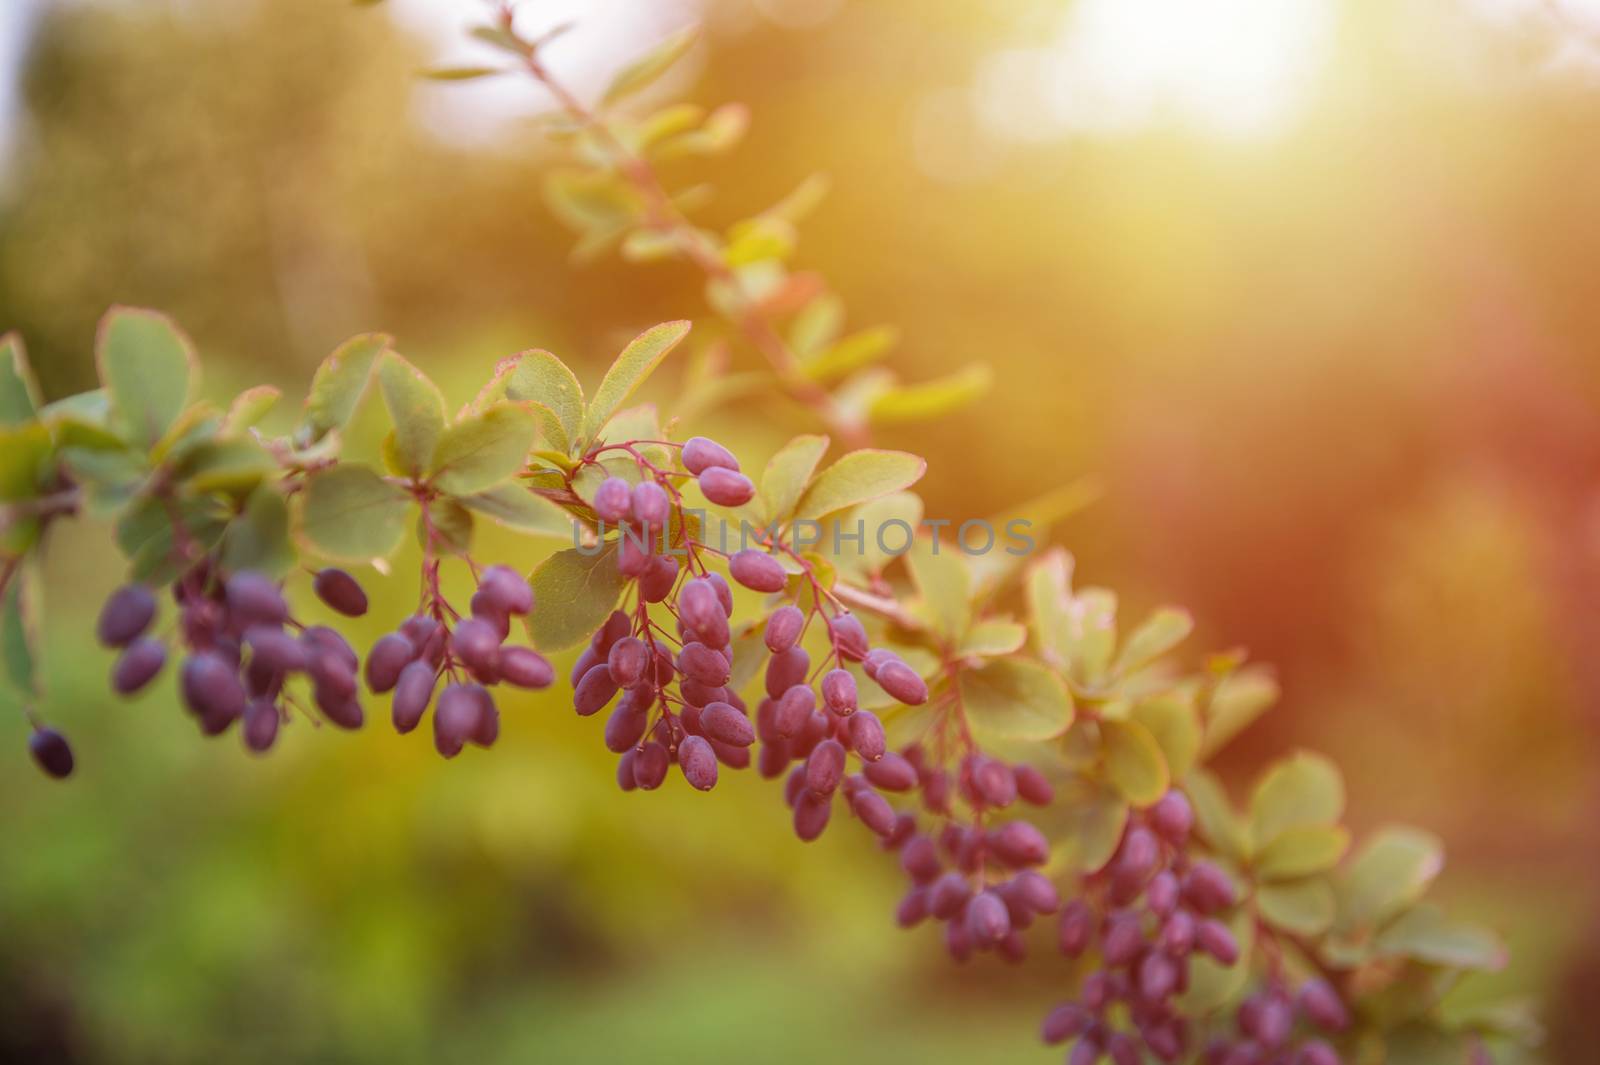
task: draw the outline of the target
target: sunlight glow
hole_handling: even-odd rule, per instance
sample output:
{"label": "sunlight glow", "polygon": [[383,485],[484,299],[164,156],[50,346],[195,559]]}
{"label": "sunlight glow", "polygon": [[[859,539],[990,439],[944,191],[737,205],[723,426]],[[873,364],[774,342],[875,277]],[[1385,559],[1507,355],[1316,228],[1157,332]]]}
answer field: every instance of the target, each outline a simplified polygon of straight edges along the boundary
{"label": "sunlight glow", "polygon": [[980,76],[978,107],[999,133],[1014,136],[1044,136],[1068,130],[1116,133],[1170,118],[1227,136],[1271,133],[1293,117],[1322,66],[1332,42],[1336,9],[1333,0],[1078,0],[1067,17],[1058,40],[1043,47],[999,53]]}

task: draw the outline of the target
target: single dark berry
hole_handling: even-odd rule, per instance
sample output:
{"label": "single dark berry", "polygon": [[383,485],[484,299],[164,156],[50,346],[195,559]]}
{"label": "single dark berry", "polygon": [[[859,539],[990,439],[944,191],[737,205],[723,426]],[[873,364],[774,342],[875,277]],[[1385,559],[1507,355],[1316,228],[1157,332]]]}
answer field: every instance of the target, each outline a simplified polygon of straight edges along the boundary
{"label": "single dark berry", "polygon": [[395,685],[392,703],[392,720],[397,732],[404,734],[414,730],[431,701],[437,679],[436,667],[429,662],[418,660],[410,663],[402,669]]}
{"label": "single dark berry", "polygon": [[131,695],[143,689],[163,669],[166,659],[166,648],[160,641],[152,638],[140,638],[133,641],[119,656],[112,670],[112,685],[115,691],[123,695]]}
{"label": "single dark berry", "polygon": [[321,570],[313,578],[313,591],[329,607],[339,613],[351,617],[359,617],[365,615],[368,609],[368,599],[364,590],[356,579],[343,569],[329,567]]}
{"label": "single dark berry", "polygon": [[659,530],[667,527],[671,512],[671,503],[666,491],[654,481],[646,480],[634,486],[632,490],[631,503],[632,516],[636,521]]}
{"label": "single dark berry", "polygon": [[528,615],[534,607],[534,594],[528,581],[511,567],[504,565],[494,565],[485,569],[480,579],[479,590],[497,611],[514,616]]}
{"label": "single dark berry", "polygon": [[403,670],[417,658],[417,650],[408,638],[400,632],[394,632],[381,637],[369,652],[365,662],[365,676],[369,690],[376,694],[386,693],[395,687]]}
{"label": "single dark berry", "polygon": [[729,570],[733,578],[742,585],[756,592],[771,593],[782,591],[787,582],[787,575],[783,568],[773,556],[755,549],[745,549],[734,554],[729,561]]}
{"label": "single dark berry", "polygon": [[593,504],[596,515],[603,521],[615,524],[629,519],[632,515],[631,501],[632,497],[632,489],[627,481],[619,477],[607,477],[595,490]]}
{"label": "single dark berry", "polygon": [[280,713],[273,700],[266,698],[256,698],[248,703],[244,714],[243,735],[245,746],[254,753],[264,753],[272,747],[277,737],[280,724]]}
{"label": "single dark berry", "polygon": [[101,643],[109,647],[125,647],[146,632],[155,615],[156,605],[154,594],[145,585],[131,584],[118,589],[106,601],[98,618],[97,635]]}
{"label": "single dark berry", "polygon": [[698,736],[687,736],[678,747],[677,760],[687,782],[698,791],[709,791],[716,785],[718,773],[718,761],[710,743]]}
{"label": "single dark berry", "polygon": [[69,743],[61,733],[51,728],[36,728],[29,738],[29,749],[34,760],[43,772],[55,779],[65,779],[74,771],[75,759]]}
{"label": "single dark berry", "polygon": [[737,459],[723,446],[705,437],[697,436],[686,441],[681,452],[681,458],[685,469],[690,473],[697,476],[706,470],[715,467],[735,471],[740,469]]}
{"label": "single dark berry", "polygon": [[741,473],[722,467],[710,467],[700,474],[697,479],[701,491],[710,502],[722,506],[735,507],[744,505],[754,497],[755,487],[752,481]]}
{"label": "single dark berry", "polygon": [[502,680],[519,688],[534,690],[548,688],[554,681],[554,669],[550,662],[531,648],[516,646],[502,646],[498,656],[498,667]]}
{"label": "single dark berry", "polygon": [[231,576],[225,586],[225,602],[230,615],[240,623],[246,625],[253,623],[281,624],[288,619],[288,608],[278,584],[261,573],[242,571]]}
{"label": "single dark berry", "polygon": [[706,705],[699,718],[699,724],[708,738],[736,747],[748,747],[755,742],[755,727],[744,714],[728,703],[715,701]]}

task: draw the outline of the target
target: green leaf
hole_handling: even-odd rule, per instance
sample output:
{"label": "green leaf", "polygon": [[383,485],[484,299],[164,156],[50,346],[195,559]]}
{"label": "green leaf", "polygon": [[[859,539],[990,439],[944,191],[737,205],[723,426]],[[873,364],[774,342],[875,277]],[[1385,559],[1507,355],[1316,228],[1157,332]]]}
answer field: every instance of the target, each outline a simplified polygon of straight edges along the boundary
{"label": "green leaf", "polygon": [[1103,721],[1102,725],[1106,775],[1119,792],[1137,807],[1149,806],[1161,798],[1170,787],[1170,775],[1160,747],[1147,729],[1134,721]]}
{"label": "green leaf", "polygon": [[447,550],[464,556],[470,553],[475,524],[473,513],[452,497],[439,497],[429,501],[425,514],[419,510],[416,526],[417,540],[420,547],[429,544],[430,535],[437,538]]}
{"label": "green leaf", "polygon": [[116,532],[119,544],[130,561],[130,576],[151,583],[164,583],[174,578],[187,562],[181,555],[174,534],[174,516],[180,521],[187,542],[201,551],[210,551],[220,540],[231,516],[227,508],[212,496],[198,496],[183,500],[173,508],[148,495],[126,509],[117,523]]}
{"label": "green leaf", "polygon": [[265,417],[281,396],[281,391],[273,386],[263,385],[250,388],[235,398],[228,408],[220,430],[225,435],[236,435],[256,426]]}
{"label": "green leaf", "polygon": [[860,531],[862,536],[858,554],[853,558],[840,555],[840,566],[853,572],[878,573],[892,561],[907,552],[923,519],[924,507],[920,497],[910,492],[896,492],[860,505],[840,520],[842,549],[844,535]]}
{"label": "green leaf", "polygon": [[361,561],[389,556],[400,544],[405,534],[405,516],[411,497],[364,465],[340,464],[309,475],[297,513],[297,537],[314,551],[335,560]]}
{"label": "green leaf", "polygon": [[1165,606],[1155,611],[1129,634],[1116,658],[1113,671],[1123,676],[1141,668],[1163,655],[1187,638],[1193,629],[1193,619],[1186,610]]}
{"label": "green leaf", "polygon": [[802,435],[791,440],[768,461],[761,479],[759,494],[760,512],[767,523],[780,522],[789,517],[804,491],[829,444],[829,438],[821,435]]}
{"label": "green leaf", "polygon": [[4,599],[0,604],[0,656],[7,678],[18,693],[30,698],[40,696],[36,659],[38,618],[38,600],[40,584],[31,565],[19,565],[5,590]]}
{"label": "green leaf", "polygon": [[1172,778],[1178,780],[1185,778],[1196,763],[1200,740],[1200,726],[1192,701],[1187,694],[1172,692],[1145,699],[1134,706],[1130,719],[1142,725],[1149,731],[1160,747]]}
{"label": "green leaf", "polygon": [[598,439],[606,424],[665,357],[689,332],[690,322],[681,320],[661,324],[644,331],[627,346],[608,370],[583,416],[581,435],[586,442]]}
{"label": "green leaf", "polygon": [[888,424],[928,420],[942,416],[970,403],[986,392],[992,385],[994,374],[988,365],[975,363],[955,373],[925,382],[907,386],[898,386],[876,397],[869,406],[869,420],[875,424]]}
{"label": "green leaf", "polygon": [[534,645],[542,650],[553,651],[570,647],[590,637],[615,607],[625,585],[616,563],[616,547],[614,542],[589,555],[575,548],[557,552],[540,563],[530,577],[538,606],[527,619],[528,632]]}
{"label": "green leaf", "polygon": [[691,24],[666,37],[649,51],[623,68],[613,79],[602,97],[602,106],[609,106],[628,96],[647,87],[660,77],[688,52],[698,38],[698,27]]}
{"label": "green leaf", "polygon": [[394,456],[405,475],[418,478],[430,468],[437,445],[445,427],[445,410],[442,396],[436,386],[422,372],[396,353],[387,350],[377,363],[377,377],[395,432]]}
{"label": "green leaf", "polygon": [[296,554],[289,535],[290,518],[287,503],[274,484],[267,483],[259,486],[250,494],[240,515],[229,524],[222,538],[221,557],[223,568],[229,571],[254,570],[275,578],[283,578],[296,563]]}
{"label": "green leaf", "polygon": [[925,615],[933,632],[947,642],[956,641],[966,630],[971,618],[971,577],[959,547],[951,542],[940,543],[931,536],[918,536],[905,558],[920,598],[920,612]]}
{"label": "green leaf", "polygon": [[559,358],[547,351],[532,349],[504,359],[498,364],[494,374],[470,406],[469,410],[482,411],[503,400],[534,405],[544,437],[550,447],[564,457],[580,432],[584,408],[583,390],[575,375]]}
{"label": "green leaf", "polygon": [[1067,517],[1079,512],[1100,497],[1101,488],[1097,478],[1081,477],[1076,481],[1054,488],[1019,505],[1008,508],[987,518],[989,525],[1007,538],[1007,549],[989,551],[971,558],[979,596],[984,596],[996,590],[1029,560],[1035,557],[1037,544],[1047,539],[1052,527]]}
{"label": "green leaf", "polygon": [[[567,225],[585,235],[585,242],[600,247],[619,237],[643,218],[644,207],[637,192],[620,176],[610,171],[554,170],[547,175],[544,186],[545,196],[552,213]],[[584,245],[580,243],[579,254],[583,253]]]}
{"label": "green leaf", "polygon": [[534,416],[527,409],[511,404],[502,404],[463,419],[448,427],[440,437],[434,456],[430,482],[441,491],[453,495],[464,496],[486,491],[508,480],[522,470],[538,433]]}
{"label": "green leaf", "polygon": [[501,485],[481,493],[460,497],[459,501],[469,508],[507,527],[524,533],[569,539],[573,534],[574,518],[558,505],[515,483]]}
{"label": "green leaf", "polygon": [[347,340],[325,358],[316,371],[305,403],[305,415],[299,435],[306,444],[313,443],[348,423],[368,385],[375,360],[388,348],[392,341],[386,334],[359,334]]}
{"label": "green leaf", "polygon": [[101,382],[107,390],[117,421],[131,440],[147,448],[159,441],[187,405],[195,376],[195,356],[192,344],[166,316],[156,312],[115,306],[101,319],[96,346],[96,358]]}
{"label": "green leaf", "polygon": [[[42,526],[37,515],[26,512],[25,503],[39,497],[45,473],[52,463],[53,450],[49,429],[41,422],[34,421],[9,428],[0,428],[0,555],[19,555],[25,553],[37,542]],[[25,504],[21,512],[13,511],[4,504]]]}
{"label": "green leaf", "polygon": [[843,324],[845,311],[842,300],[834,293],[824,293],[813,300],[797,313],[789,328],[790,348],[803,360],[835,341]]}
{"label": "green leaf", "polygon": [[780,260],[787,259],[794,251],[797,239],[794,227],[781,220],[759,217],[738,222],[730,228],[727,245],[722,249],[722,258],[730,267],[738,267],[769,259]]}
{"label": "green leaf", "polygon": [[505,68],[474,65],[424,68],[418,71],[418,76],[430,80],[453,82],[475,80],[510,72]]}
{"label": "green leaf", "polygon": [[1208,759],[1263,713],[1277,702],[1280,694],[1279,686],[1269,670],[1263,667],[1248,667],[1223,678],[1218,684],[1209,702],[1207,711],[1201,755],[1202,759]]}
{"label": "green leaf", "polygon": [[177,467],[176,472],[187,488],[196,492],[220,492],[245,494],[278,469],[276,462],[265,450],[252,440],[240,438],[210,440],[194,448]]}
{"label": "green leaf", "polygon": [[1310,937],[1320,936],[1328,930],[1334,920],[1336,904],[1333,888],[1322,878],[1308,878],[1292,882],[1260,885],[1256,893],[1256,905],[1265,921],[1274,927],[1298,935]]}
{"label": "green leaf", "polygon": [[989,661],[980,669],[962,670],[958,680],[961,705],[969,726],[980,741],[1044,741],[1060,735],[1070,727],[1073,717],[1073,706],[1064,684],[1048,670],[1025,659],[1009,658]]}
{"label": "green leaf", "polygon": [[1263,880],[1287,880],[1322,872],[1332,868],[1344,854],[1350,843],[1350,833],[1342,825],[1298,825],[1282,832],[1256,854],[1253,865],[1256,874]]}
{"label": "green leaf", "polygon": [[813,519],[908,488],[922,477],[927,463],[918,456],[904,452],[875,449],[862,449],[846,454],[816,476],[803,494],[796,508],[797,517]]}
{"label": "green leaf", "polygon": [[0,427],[15,426],[35,419],[41,403],[37,382],[27,358],[22,338],[14,332],[0,336]]}
{"label": "green leaf", "polygon": [[1275,764],[1262,776],[1253,793],[1250,806],[1250,836],[1253,848],[1259,853],[1287,830],[1298,827],[1327,825],[1336,822],[1343,812],[1345,797],[1343,782],[1337,766],[1324,756],[1302,751]]}
{"label": "green leaf", "polygon": [[978,622],[967,629],[955,653],[960,656],[997,657],[1011,654],[1021,649],[1027,638],[1027,629],[1019,623],[1005,619],[987,619]]}
{"label": "green leaf", "polygon": [[[900,340],[899,330],[892,326],[884,325],[862,330],[844,337],[822,351],[802,361],[802,369],[806,376],[814,381],[825,382],[837,379],[883,359]],[[866,408],[873,408],[870,402]]]}
{"label": "green leaf", "polygon": [[1197,767],[1188,774],[1183,786],[1195,810],[1197,826],[1202,837],[1217,851],[1235,859],[1242,858],[1247,850],[1245,827],[1235,811],[1219,778],[1205,767]]}
{"label": "green leaf", "polygon": [[1396,827],[1379,831],[1364,845],[1346,867],[1336,885],[1340,908],[1336,928],[1342,934],[1379,925],[1419,900],[1443,866],[1443,845],[1436,836],[1413,828]]}
{"label": "green leaf", "polygon": [[1452,921],[1436,906],[1425,903],[1416,906],[1401,915],[1378,934],[1374,942],[1375,952],[1380,955],[1402,955],[1428,964],[1482,970],[1497,970],[1503,967],[1507,959],[1506,947],[1493,932],[1470,924]]}
{"label": "green leaf", "polygon": [[1037,814],[1052,842],[1053,860],[1063,867],[1085,875],[1102,869],[1112,858],[1124,833],[1129,817],[1129,805],[1120,795],[1088,778],[1073,777],[1058,785],[1056,801]]}

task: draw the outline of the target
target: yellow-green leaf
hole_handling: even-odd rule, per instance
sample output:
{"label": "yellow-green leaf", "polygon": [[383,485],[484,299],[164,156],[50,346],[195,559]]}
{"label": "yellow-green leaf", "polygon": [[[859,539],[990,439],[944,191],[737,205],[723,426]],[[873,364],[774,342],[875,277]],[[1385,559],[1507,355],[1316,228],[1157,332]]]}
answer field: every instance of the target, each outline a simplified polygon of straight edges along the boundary
{"label": "yellow-green leaf", "polygon": [[1155,611],[1129,634],[1116,658],[1114,671],[1120,674],[1130,673],[1150,663],[1181,643],[1193,631],[1193,620],[1187,611],[1172,607],[1164,607]]}
{"label": "yellow-green leaf", "polygon": [[367,387],[375,360],[392,343],[389,335],[375,334],[359,334],[347,340],[325,358],[316,371],[305,404],[305,413],[301,433],[304,443],[314,443],[331,431],[342,428],[350,419]]}
{"label": "yellow-green leaf", "polygon": [[913,385],[897,386],[875,398],[869,408],[869,419],[876,424],[889,424],[932,419],[946,414],[970,403],[988,391],[993,381],[993,370],[986,364],[974,363],[953,374]]}
{"label": "yellow-green leaf", "polygon": [[1336,905],[1333,889],[1323,878],[1308,878],[1292,882],[1260,885],[1256,893],[1256,905],[1265,921],[1276,928],[1307,937],[1319,936],[1328,930],[1334,920]]}
{"label": "yellow-green leaf", "polygon": [[1161,748],[1172,778],[1178,780],[1185,778],[1196,763],[1200,740],[1200,728],[1197,714],[1190,696],[1183,692],[1170,692],[1143,700],[1132,708],[1131,718],[1148,729]]}
{"label": "yellow-green leaf", "polygon": [[406,476],[419,478],[430,468],[436,447],[445,428],[445,410],[442,394],[429,378],[397,353],[386,350],[376,365],[378,381],[394,427],[393,459]]}
{"label": "yellow-green leaf", "polygon": [[1102,725],[1106,775],[1111,782],[1134,806],[1143,807],[1153,804],[1165,794],[1170,784],[1169,772],[1160,747],[1147,729],[1133,721],[1104,721]]}
{"label": "yellow-green leaf", "polygon": [[617,73],[603,95],[602,104],[608,106],[650,85],[688,52],[698,38],[698,26],[689,25],[668,36],[651,49]]}
{"label": "yellow-green leaf", "polygon": [[1207,760],[1276,702],[1280,694],[1279,687],[1271,672],[1264,667],[1248,667],[1232,673],[1219,681],[1207,707],[1201,757]]}
{"label": "yellow-green leaf", "polygon": [[[848,335],[802,362],[802,371],[812,380],[824,382],[840,378],[884,358],[899,341],[899,331],[895,327],[885,325],[870,328]],[[869,401],[867,408],[872,409]]]}
{"label": "yellow-green leaf", "polygon": [[1220,780],[1209,769],[1197,767],[1188,774],[1183,786],[1195,810],[1197,826],[1202,837],[1217,851],[1235,859],[1242,858],[1246,853],[1248,841],[1245,834],[1245,826],[1235,811]]}
{"label": "yellow-green leaf", "polygon": [[564,538],[573,536],[574,519],[563,508],[516,483],[507,483],[477,494],[461,497],[459,502],[502,525],[528,534]]}
{"label": "yellow-green leaf", "polygon": [[1396,827],[1379,831],[1362,847],[1346,867],[1335,885],[1340,906],[1336,927],[1341,934],[1379,925],[1419,900],[1443,866],[1443,846],[1436,836],[1413,828]]}
{"label": "yellow-green leaf", "polygon": [[196,375],[194,346],[167,316],[151,311],[115,306],[102,318],[96,343],[96,357],[101,381],[109,395],[116,420],[131,440],[148,449],[158,442],[187,405]]}
{"label": "yellow-green leaf", "polygon": [[690,322],[680,320],[661,324],[644,331],[627,346],[608,370],[583,416],[582,435],[587,442],[597,439],[605,425],[664,358],[689,332]]}
{"label": "yellow-green leaf", "polygon": [[281,391],[273,386],[261,385],[248,389],[235,398],[229,406],[219,431],[224,435],[238,435],[259,424],[276,403],[281,396]]}
{"label": "yellow-green leaf", "polygon": [[528,632],[535,646],[548,651],[560,650],[574,645],[589,637],[613,610],[625,585],[617,566],[615,543],[587,553],[574,548],[557,552],[540,563],[530,576],[537,606],[527,621]]}
{"label": "yellow-green leaf", "polygon": [[535,402],[550,415],[542,423],[546,440],[557,450],[566,452],[577,439],[583,422],[585,399],[580,383],[567,365],[550,352],[536,349],[520,353],[506,383],[504,397],[516,402]]}
{"label": "yellow-green leaf", "polygon": [[294,564],[296,557],[289,535],[289,510],[284,498],[273,483],[260,484],[250,495],[240,515],[230,522],[223,536],[221,547],[222,564],[227,571],[254,570],[275,578],[284,576]]}
{"label": "yellow-green leaf", "polygon": [[962,638],[956,652],[960,656],[997,657],[1014,653],[1023,646],[1027,638],[1027,629],[1020,624],[1006,619],[989,619],[979,621],[968,628]]}
{"label": "yellow-green leaf", "polygon": [[1328,758],[1308,752],[1301,751],[1275,764],[1262,776],[1253,793],[1250,806],[1250,837],[1253,848],[1259,853],[1281,834],[1291,828],[1332,824],[1338,820],[1343,811],[1345,796],[1342,778],[1337,767]]}
{"label": "yellow-green leaf", "polygon": [[910,492],[896,492],[860,505],[849,514],[840,518],[841,542],[844,535],[862,534],[859,545],[851,542],[857,553],[847,556],[841,543],[841,568],[869,573],[878,573],[891,561],[908,551],[923,518],[924,508],[920,497]]}
{"label": "yellow-green leaf", "polygon": [[920,610],[926,617],[933,632],[947,641],[955,641],[965,632],[971,617],[971,578],[959,547],[951,541],[942,542],[930,536],[918,536],[906,558],[911,575],[920,597]]}
{"label": "yellow-green leaf", "polygon": [[767,522],[783,521],[790,515],[804,491],[829,444],[829,438],[821,435],[802,435],[793,439],[771,457],[765,468],[760,485],[760,511]]}
{"label": "yellow-green leaf", "polygon": [[974,734],[981,741],[1044,741],[1060,735],[1071,725],[1074,710],[1065,685],[1047,669],[1020,657],[990,660],[980,669],[964,669],[959,676],[959,692],[963,711]]}
{"label": "yellow-green leaf", "polygon": [[815,477],[802,496],[796,508],[797,517],[815,519],[908,488],[922,477],[927,463],[918,456],[904,452],[875,449],[862,449],[846,454]]}
{"label": "yellow-green leaf", "polygon": [[450,425],[440,437],[434,453],[430,482],[440,490],[451,495],[466,496],[486,491],[510,479],[522,469],[538,433],[534,417],[527,409],[511,404],[500,404]]}
{"label": "yellow-green leaf", "polygon": [[1350,841],[1349,832],[1342,825],[1297,825],[1280,833],[1268,844],[1257,851],[1253,864],[1257,876],[1264,880],[1283,880],[1301,877],[1331,869],[1345,853]]}
{"label": "yellow-green leaf", "polygon": [[1424,903],[1414,907],[1400,916],[1380,932],[1373,943],[1377,955],[1401,955],[1429,964],[1470,969],[1499,970],[1506,963],[1506,947],[1494,933],[1478,926],[1450,920],[1437,906]]}
{"label": "yellow-green leaf", "polygon": [[297,509],[297,535],[312,550],[335,560],[362,561],[389,556],[400,544],[405,534],[405,515],[410,501],[408,495],[366,466],[344,463],[310,474]]}
{"label": "yellow-green leaf", "polygon": [[21,336],[13,332],[0,337],[0,427],[15,426],[35,419],[41,402],[38,386],[25,352]]}

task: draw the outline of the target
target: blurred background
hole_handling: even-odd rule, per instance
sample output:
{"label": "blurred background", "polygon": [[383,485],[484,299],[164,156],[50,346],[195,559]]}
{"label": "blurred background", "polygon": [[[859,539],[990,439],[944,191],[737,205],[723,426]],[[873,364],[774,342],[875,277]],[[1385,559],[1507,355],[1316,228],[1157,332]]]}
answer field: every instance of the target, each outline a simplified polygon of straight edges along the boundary
{"label": "blurred background", "polygon": [[[549,53],[557,71],[591,94],[631,54],[690,19],[705,19],[708,39],[654,98],[750,104],[752,135],[731,158],[669,176],[717,187],[708,218],[724,224],[769,204],[814,170],[830,174],[834,191],[803,231],[801,262],[828,275],[859,324],[898,323],[906,375],[928,377],[982,358],[998,370],[993,392],[949,421],[881,437],[930,456],[929,513],[986,515],[1090,472],[1107,492],[1060,531],[1086,581],[1118,587],[1128,610],[1179,601],[1201,620],[1195,651],[1242,644],[1279,667],[1285,704],[1223,758],[1236,792],[1272,754],[1300,744],[1330,752],[1346,767],[1357,829],[1399,819],[1437,828],[1451,849],[1441,891],[1456,908],[1505,932],[1515,960],[1482,989],[1526,992],[1549,1026],[1548,1062],[1591,1063],[1600,989],[1600,204],[1600,3],[1574,0],[532,0],[533,22],[580,21]],[[86,524],[54,543],[46,640],[56,719],[75,739],[80,772],[55,786],[25,763],[21,717],[0,718],[0,1060],[36,1062],[843,1061],[1046,1061],[1035,1023],[1051,999],[1043,972],[949,967],[933,934],[900,934],[889,919],[900,877],[856,831],[799,845],[777,796],[751,779],[726,782],[715,796],[617,794],[595,722],[575,720],[559,695],[513,701],[501,746],[445,765],[418,738],[291,729],[270,759],[199,738],[166,689],[125,707],[104,693],[110,658],[83,635],[117,572],[105,529]],[[473,55],[456,42],[473,0],[399,0],[366,10],[335,0],[5,0],[0,5],[0,329],[21,329],[49,397],[91,387],[94,321],[114,301],[168,309],[204,352],[209,396],[265,380],[298,395],[317,360],[348,334],[379,327],[462,400],[501,354],[547,346],[595,377],[625,339],[650,322],[705,314],[698,279],[677,265],[572,264],[538,189],[549,159],[530,119],[546,102],[521,81],[457,87],[416,82],[417,67]],[[711,424],[758,452],[808,423],[799,411],[765,400]],[[404,576],[376,586],[367,644],[413,593]],[[490,535],[481,554],[518,561],[536,549]]]}

